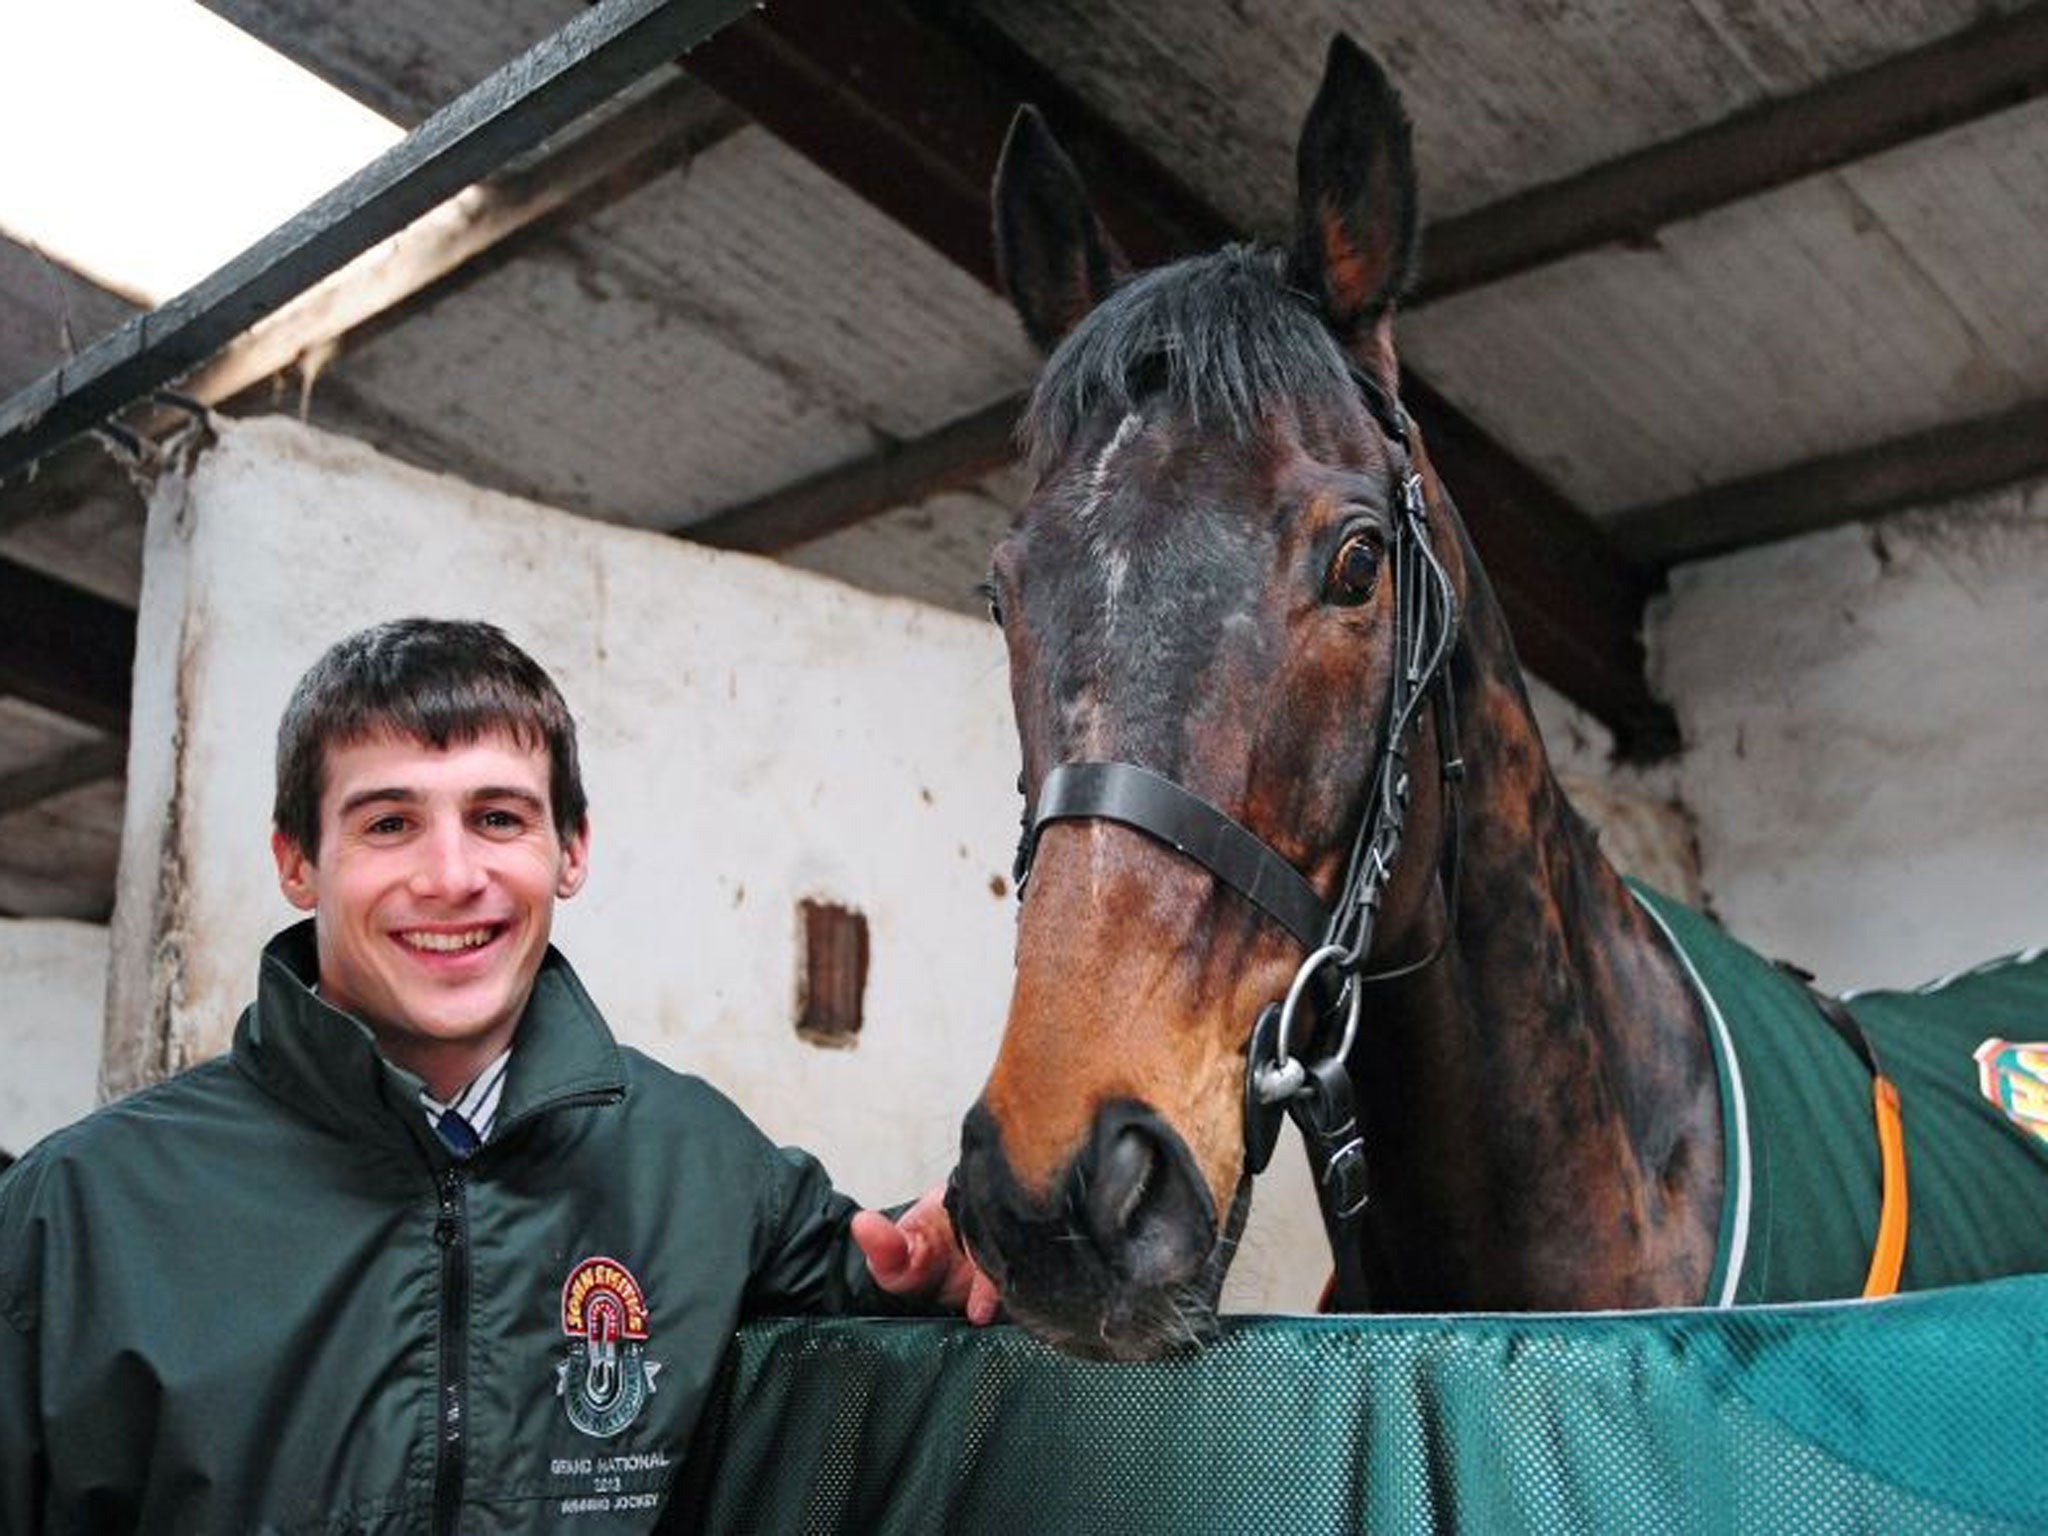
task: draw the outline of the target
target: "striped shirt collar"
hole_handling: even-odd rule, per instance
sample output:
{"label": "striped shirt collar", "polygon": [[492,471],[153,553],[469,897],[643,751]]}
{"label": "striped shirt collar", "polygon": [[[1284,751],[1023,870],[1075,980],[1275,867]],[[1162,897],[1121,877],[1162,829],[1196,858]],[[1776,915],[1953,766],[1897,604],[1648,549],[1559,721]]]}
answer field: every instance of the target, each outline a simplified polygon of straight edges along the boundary
{"label": "striped shirt collar", "polygon": [[479,1143],[488,1143],[501,1099],[512,1050],[509,1045],[449,1101],[438,1100],[423,1086],[419,1093],[421,1106],[431,1127],[436,1127],[443,1113],[451,1109],[461,1115],[475,1133]]}

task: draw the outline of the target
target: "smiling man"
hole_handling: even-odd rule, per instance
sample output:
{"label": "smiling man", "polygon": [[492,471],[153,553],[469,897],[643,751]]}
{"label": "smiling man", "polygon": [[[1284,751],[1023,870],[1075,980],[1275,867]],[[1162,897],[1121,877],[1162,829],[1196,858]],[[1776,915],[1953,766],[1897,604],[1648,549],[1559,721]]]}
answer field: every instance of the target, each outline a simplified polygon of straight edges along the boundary
{"label": "smiling man", "polygon": [[954,1307],[986,1322],[995,1294],[958,1250],[935,1191],[897,1218],[856,1210],[808,1155],[775,1147],[716,1090],[619,1046],[550,937],[554,904],[582,888],[592,847],[570,713],[543,670],[491,625],[408,619],[367,630],[336,645],[302,679],[280,723],[272,845],[283,895],[309,917],[270,942],[230,1054],[111,1106],[43,1142],[0,1183],[0,1531],[521,1530],[638,1531],[653,1526],[735,1324],[752,1314]]}
{"label": "smiling man", "polygon": [[547,948],[554,902],[580,890],[587,868],[589,833],[580,808],[566,831],[551,813],[548,765],[541,745],[524,745],[505,728],[485,728],[477,739],[421,750],[421,741],[371,722],[366,736],[327,748],[316,815],[302,817],[300,784],[283,789],[272,844],[282,890],[293,906],[314,913],[321,997],[365,1024],[388,1059],[421,1077],[428,1093],[450,1101],[508,1051]]}

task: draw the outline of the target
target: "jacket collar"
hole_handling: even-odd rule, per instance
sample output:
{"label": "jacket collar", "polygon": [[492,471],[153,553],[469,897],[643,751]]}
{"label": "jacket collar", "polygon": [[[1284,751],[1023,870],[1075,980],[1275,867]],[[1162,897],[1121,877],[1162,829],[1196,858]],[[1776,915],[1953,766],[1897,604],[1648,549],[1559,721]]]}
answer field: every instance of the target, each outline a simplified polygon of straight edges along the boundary
{"label": "jacket collar", "polygon": [[[263,950],[255,1002],[241,1017],[234,1044],[234,1060],[266,1089],[318,1123],[346,1133],[437,1147],[418,1108],[421,1079],[383,1058],[368,1027],[315,994],[318,968],[314,923],[307,919],[277,934]],[[518,1029],[493,1139],[501,1139],[521,1121],[569,1103],[614,1101],[624,1093],[624,1063],[615,1040],[566,960],[550,945]]]}

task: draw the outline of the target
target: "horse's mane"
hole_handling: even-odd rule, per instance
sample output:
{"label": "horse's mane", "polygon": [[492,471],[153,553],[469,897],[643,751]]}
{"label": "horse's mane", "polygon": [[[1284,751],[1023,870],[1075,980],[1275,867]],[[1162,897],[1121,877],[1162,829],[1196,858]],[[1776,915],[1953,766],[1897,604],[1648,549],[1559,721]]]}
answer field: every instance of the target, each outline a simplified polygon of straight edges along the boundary
{"label": "horse's mane", "polygon": [[1237,245],[1139,274],[1125,281],[1075,328],[1049,360],[1019,429],[1033,472],[1044,474],[1098,410],[1130,411],[1158,392],[1202,428],[1249,439],[1279,401],[1302,407],[1340,408],[1355,392],[1341,350],[1308,298],[1285,283],[1281,252]]}

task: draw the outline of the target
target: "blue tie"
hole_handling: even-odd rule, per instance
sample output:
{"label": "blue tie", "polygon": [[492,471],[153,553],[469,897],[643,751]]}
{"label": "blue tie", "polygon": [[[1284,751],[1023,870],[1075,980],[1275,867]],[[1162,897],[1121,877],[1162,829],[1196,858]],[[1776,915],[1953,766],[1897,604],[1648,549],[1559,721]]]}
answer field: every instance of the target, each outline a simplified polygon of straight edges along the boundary
{"label": "blue tie", "polygon": [[436,1122],[436,1130],[456,1158],[466,1160],[480,1148],[481,1141],[468,1121],[456,1109],[450,1108],[443,1111]]}

